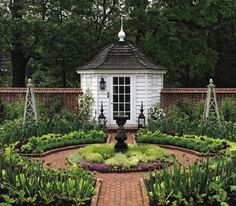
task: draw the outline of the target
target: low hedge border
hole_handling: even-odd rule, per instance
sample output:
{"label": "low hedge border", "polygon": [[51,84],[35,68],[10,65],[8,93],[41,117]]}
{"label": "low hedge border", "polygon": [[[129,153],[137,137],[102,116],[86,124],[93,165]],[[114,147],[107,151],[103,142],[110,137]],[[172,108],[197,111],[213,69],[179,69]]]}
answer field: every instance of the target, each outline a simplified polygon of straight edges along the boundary
{"label": "low hedge border", "polygon": [[190,154],[200,157],[213,157],[221,154],[219,153],[203,153],[193,150],[181,147],[180,147],[169,145],[153,144],[156,145],[157,145],[163,148],[168,149],[176,150],[188,153],[189,154]]}
{"label": "low hedge border", "polygon": [[91,145],[89,144],[84,144],[80,145],[76,145],[64,147],[54,149],[47,151],[43,153],[17,153],[21,156],[30,157],[44,157],[48,155],[63,151],[73,149],[75,149],[87,146],[87,145]]}

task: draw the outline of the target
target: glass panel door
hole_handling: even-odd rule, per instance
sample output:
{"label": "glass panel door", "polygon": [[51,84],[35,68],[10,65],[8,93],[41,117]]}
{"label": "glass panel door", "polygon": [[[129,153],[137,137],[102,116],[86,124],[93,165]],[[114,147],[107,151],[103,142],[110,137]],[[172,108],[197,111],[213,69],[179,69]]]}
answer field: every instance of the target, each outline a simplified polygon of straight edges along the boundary
{"label": "glass panel door", "polygon": [[114,121],[114,116],[121,115],[127,115],[129,118],[130,121],[131,113],[131,98],[130,93],[131,95],[130,82],[130,77],[113,77],[113,119]]}

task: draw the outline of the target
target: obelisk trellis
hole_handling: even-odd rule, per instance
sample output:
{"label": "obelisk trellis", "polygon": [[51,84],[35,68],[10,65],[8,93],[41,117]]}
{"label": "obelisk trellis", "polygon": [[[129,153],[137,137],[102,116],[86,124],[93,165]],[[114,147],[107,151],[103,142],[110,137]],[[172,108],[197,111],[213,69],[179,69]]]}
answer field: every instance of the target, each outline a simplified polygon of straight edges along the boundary
{"label": "obelisk trellis", "polygon": [[36,107],[36,103],[34,91],[32,81],[31,79],[28,79],[26,95],[24,111],[23,121],[23,125],[26,126],[27,124],[31,124],[33,123],[37,124],[38,120],[38,117]]}
{"label": "obelisk trellis", "polygon": [[219,113],[216,97],[215,86],[212,79],[210,79],[209,84],[207,87],[208,87],[208,89],[207,93],[205,106],[204,111],[204,117],[203,115],[204,120],[208,120],[208,119],[211,115],[216,117],[219,122],[220,120]]}

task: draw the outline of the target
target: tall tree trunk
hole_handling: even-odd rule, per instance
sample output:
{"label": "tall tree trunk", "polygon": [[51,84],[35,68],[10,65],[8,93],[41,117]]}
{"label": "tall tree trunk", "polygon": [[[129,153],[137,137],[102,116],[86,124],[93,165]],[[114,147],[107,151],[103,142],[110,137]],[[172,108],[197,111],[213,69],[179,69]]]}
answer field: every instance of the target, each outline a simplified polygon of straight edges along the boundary
{"label": "tall tree trunk", "polygon": [[11,54],[11,62],[13,70],[13,74],[12,85],[14,87],[24,87],[25,85],[26,68],[28,61],[28,60],[25,56],[22,50],[22,48],[16,47],[12,49]]}
{"label": "tall tree trunk", "polygon": [[65,65],[65,60],[63,56],[62,61],[62,65],[61,63],[62,67],[62,79],[63,87],[66,88],[67,86],[67,80],[66,82],[67,78],[67,75]]}
{"label": "tall tree trunk", "polygon": [[[23,48],[23,40],[22,36],[23,36],[22,28],[20,24],[18,24],[18,28],[17,29],[12,31],[12,39],[11,58],[11,62],[13,70],[13,75],[12,86],[15,87],[24,87],[25,85],[26,67],[29,60],[29,59],[26,55]],[[18,23],[22,20],[22,13],[24,1],[22,0],[10,0],[9,4],[9,8],[11,12],[12,17],[12,21]]]}

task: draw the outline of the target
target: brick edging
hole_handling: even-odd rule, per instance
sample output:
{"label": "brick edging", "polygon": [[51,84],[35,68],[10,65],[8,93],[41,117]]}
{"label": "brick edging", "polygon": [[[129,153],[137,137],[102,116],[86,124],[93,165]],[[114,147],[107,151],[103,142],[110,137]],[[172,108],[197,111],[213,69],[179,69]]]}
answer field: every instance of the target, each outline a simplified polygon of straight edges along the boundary
{"label": "brick edging", "polygon": [[97,206],[98,202],[99,195],[101,187],[102,181],[98,178],[97,178],[95,190],[95,194],[92,199],[91,202],[90,206]]}
{"label": "brick edging", "polygon": [[144,179],[142,178],[141,177],[139,183],[142,197],[143,205],[145,206],[149,206],[150,204],[150,202],[147,190],[145,186]]}

